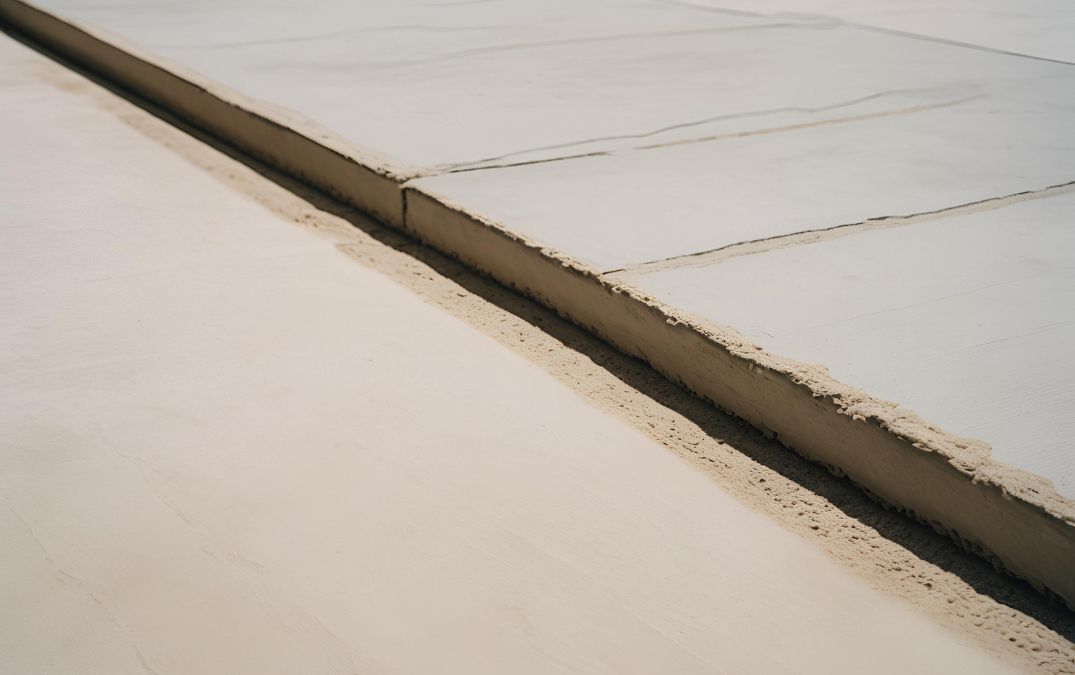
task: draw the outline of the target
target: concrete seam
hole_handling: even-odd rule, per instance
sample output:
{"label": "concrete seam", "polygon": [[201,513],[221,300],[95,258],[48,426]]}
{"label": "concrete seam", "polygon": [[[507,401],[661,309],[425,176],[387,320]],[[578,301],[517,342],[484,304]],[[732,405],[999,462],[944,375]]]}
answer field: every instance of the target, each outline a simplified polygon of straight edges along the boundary
{"label": "concrete seam", "polygon": [[633,264],[603,272],[604,276],[627,272],[634,274],[645,274],[664,270],[715,264],[730,258],[756,254],[793,246],[810,244],[878,229],[888,229],[941,218],[952,217],[996,209],[1013,204],[1072,192],[1075,188],[1075,180],[1041,188],[981,199],[953,206],[909,214],[880,216],[857,222],[734,243],[725,246]]}

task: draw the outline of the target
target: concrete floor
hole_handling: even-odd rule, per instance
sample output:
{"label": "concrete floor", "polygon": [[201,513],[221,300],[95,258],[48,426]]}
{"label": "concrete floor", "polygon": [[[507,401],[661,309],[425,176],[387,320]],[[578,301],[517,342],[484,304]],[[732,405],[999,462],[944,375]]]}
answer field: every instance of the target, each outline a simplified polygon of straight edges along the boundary
{"label": "concrete floor", "polygon": [[[926,39],[960,42],[978,48],[1019,53],[1043,59],[1075,62],[1075,42],[1070,38],[1075,32],[1075,14],[1066,0],[1027,0],[1016,4],[1001,0],[889,0],[885,2],[862,2],[858,0],[811,0],[808,13],[874,27],[879,30],[904,32]],[[804,3],[787,0],[693,0],[689,3],[699,11],[736,11],[749,14],[793,15],[804,12]]]}
{"label": "concrete floor", "polygon": [[0,671],[20,673],[570,672],[1003,672],[1010,668],[859,579],[814,546],[732,499],[704,475],[609,414],[596,410],[541,369],[347,256],[330,238],[229,187],[227,178],[250,171],[219,155],[211,172],[184,159],[185,136],[153,132],[164,124],[4,37],[0,44],[3,215],[0,230],[0,488]]}
{"label": "concrete floor", "polygon": [[[475,3],[407,1],[372,3],[320,0],[295,13],[291,4],[265,0],[238,3],[125,0],[103,4],[89,0],[44,0],[40,5],[121,35],[161,56],[245,94],[306,116],[361,146],[367,146],[418,170],[443,170],[487,163],[528,161],[702,138],[716,134],[752,132],[793,124],[816,123],[992,94],[1007,85],[1035,82],[1070,93],[1070,85],[1048,85],[1052,77],[1070,78],[1071,69],[1061,64],[885,34],[821,17],[699,11],[689,3],[647,2],[628,4],[605,0],[534,2],[523,0]],[[984,13],[980,24],[1004,20]]]}
{"label": "concrete floor", "polygon": [[[861,310],[873,318],[910,269],[925,287],[914,302],[938,301],[966,286],[944,269],[946,255],[979,271],[974,284],[990,288],[1035,261],[1006,256],[996,240],[952,241],[907,267],[897,255],[878,264],[889,272],[875,290],[842,282],[831,266],[852,269],[871,259],[871,236],[841,242],[842,259],[801,263],[779,288],[754,276],[734,279],[734,289],[713,286],[728,277],[718,270],[675,286],[676,274],[653,276],[651,267],[723,248],[892,217],[914,217],[1026,192],[1040,195],[1075,179],[1075,68],[1071,49],[1072,11],[1060,0],[1037,0],[1018,9],[996,3],[902,1],[895,4],[817,0],[809,5],[781,3],[646,2],[625,7],[610,2],[361,3],[320,2],[297,14],[287,3],[247,0],[243,3],[46,0],[41,5],[116,33],[244,94],[316,121],[352,141],[387,155],[401,174],[436,174],[409,184],[651,292],[675,309],[695,311],[705,321],[737,328],[780,355],[821,362],[847,384],[903,405],[945,431],[991,444],[995,457],[1046,476],[1067,497],[1075,497],[1069,375],[1075,361],[1063,346],[1074,314],[1068,216],[1027,231],[1032,249],[1058,251],[1043,291],[1011,304],[987,294],[968,295],[962,312],[892,329],[881,319],[865,318],[857,336],[785,330],[779,342],[760,337],[767,322],[734,309],[766,293],[791,296],[809,286],[814,318],[838,313],[847,293],[862,293]],[[930,350],[908,352],[880,376],[849,365],[861,354],[896,353],[908,331],[924,335]],[[893,232],[896,250],[911,251],[943,218]],[[965,358],[967,346],[1003,339],[987,359]],[[972,402],[961,392],[969,369],[980,374]],[[1009,216],[1050,219],[1028,207]],[[733,303],[711,301],[741,291]],[[1038,324],[1060,327],[1034,333]]]}

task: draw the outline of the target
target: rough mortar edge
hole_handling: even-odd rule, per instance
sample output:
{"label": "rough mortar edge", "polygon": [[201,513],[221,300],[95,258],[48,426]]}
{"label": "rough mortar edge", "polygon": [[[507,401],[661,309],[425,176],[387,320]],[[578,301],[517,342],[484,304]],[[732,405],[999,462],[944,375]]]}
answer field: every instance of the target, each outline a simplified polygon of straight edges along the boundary
{"label": "rough mortar edge", "polygon": [[272,108],[149,54],[120,38],[58,17],[20,0],[0,0],[0,20],[78,63],[265,162],[401,229],[543,304],[626,353],[639,358],[708,401],[766,431],[794,451],[848,477],[874,497],[926,523],[1038,588],[1057,595],[1075,610],[1075,502],[1060,496],[1048,480],[993,460],[987,445],[947,434],[906,410],[834,380],[824,369],[771,355],[733,331],[686,315],[559,252],[541,245],[429,192],[404,183],[425,173],[356,146],[306,119]]}
{"label": "rough mortar edge", "polygon": [[993,460],[986,444],[945,433],[897,404],[877,399],[832,378],[824,368],[801,363],[768,353],[733,330],[698,319],[663,304],[635,288],[603,277],[598,271],[427,190],[411,185],[405,188],[408,217],[404,227],[416,237],[533,298],[630,355],[646,361],[658,371],[713,404],[751,423],[799,454],[851,479],[871,496],[910,515],[1038,588],[1058,596],[1075,609],[1075,503],[1058,494],[1047,479]]}

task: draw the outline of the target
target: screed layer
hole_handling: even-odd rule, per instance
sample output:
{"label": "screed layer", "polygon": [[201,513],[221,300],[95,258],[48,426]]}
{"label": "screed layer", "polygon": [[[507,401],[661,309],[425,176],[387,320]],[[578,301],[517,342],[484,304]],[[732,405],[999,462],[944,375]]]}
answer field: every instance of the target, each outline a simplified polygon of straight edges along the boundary
{"label": "screed layer", "polygon": [[[227,105],[212,105],[215,114],[205,115],[204,100],[214,98],[208,89],[190,83],[177,85],[189,96],[170,96],[175,79],[186,79],[57,18],[15,0],[4,0],[0,7],[5,18],[56,49],[274,164],[406,229],[507,284],[524,291],[627,352],[640,357],[710,401],[777,435],[784,444],[807,456],[838,468],[877,496],[912,513],[1003,564],[1009,570],[1075,604],[1075,505],[1059,497],[1046,481],[991,461],[980,448],[937,430],[907,412],[835,382],[820,372],[767,354],[736,336],[691,322],[637,292],[602,281],[593,270],[517,236],[501,226],[412,190],[396,203],[392,171],[361,166],[346,173],[329,167],[362,162],[362,158],[310,148],[320,143],[287,126],[283,129],[303,150],[291,153],[249,128],[281,128],[269,122],[249,124],[253,103],[242,109],[229,92]],[[346,175],[377,173],[368,194]],[[270,120],[273,114],[261,112],[255,118]]]}

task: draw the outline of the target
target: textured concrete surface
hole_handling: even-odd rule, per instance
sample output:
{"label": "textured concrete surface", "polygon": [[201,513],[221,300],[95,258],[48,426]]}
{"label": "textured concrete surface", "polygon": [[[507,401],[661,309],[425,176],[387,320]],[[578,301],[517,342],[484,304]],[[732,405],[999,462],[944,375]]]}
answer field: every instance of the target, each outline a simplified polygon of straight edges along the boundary
{"label": "textured concrete surface", "polygon": [[620,421],[597,410],[534,365],[348,257],[325,238],[229,188],[223,177],[245,170],[223,158],[211,174],[153,139],[147,114],[119,101],[102,107],[86,82],[5,38],[0,43],[2,178],[6,195],[0,230],[0,525],[0,671],[20,673],[570,672],[1006,672],[1010,669],[851,575],[812,545],[733,500],[705,476]]}

